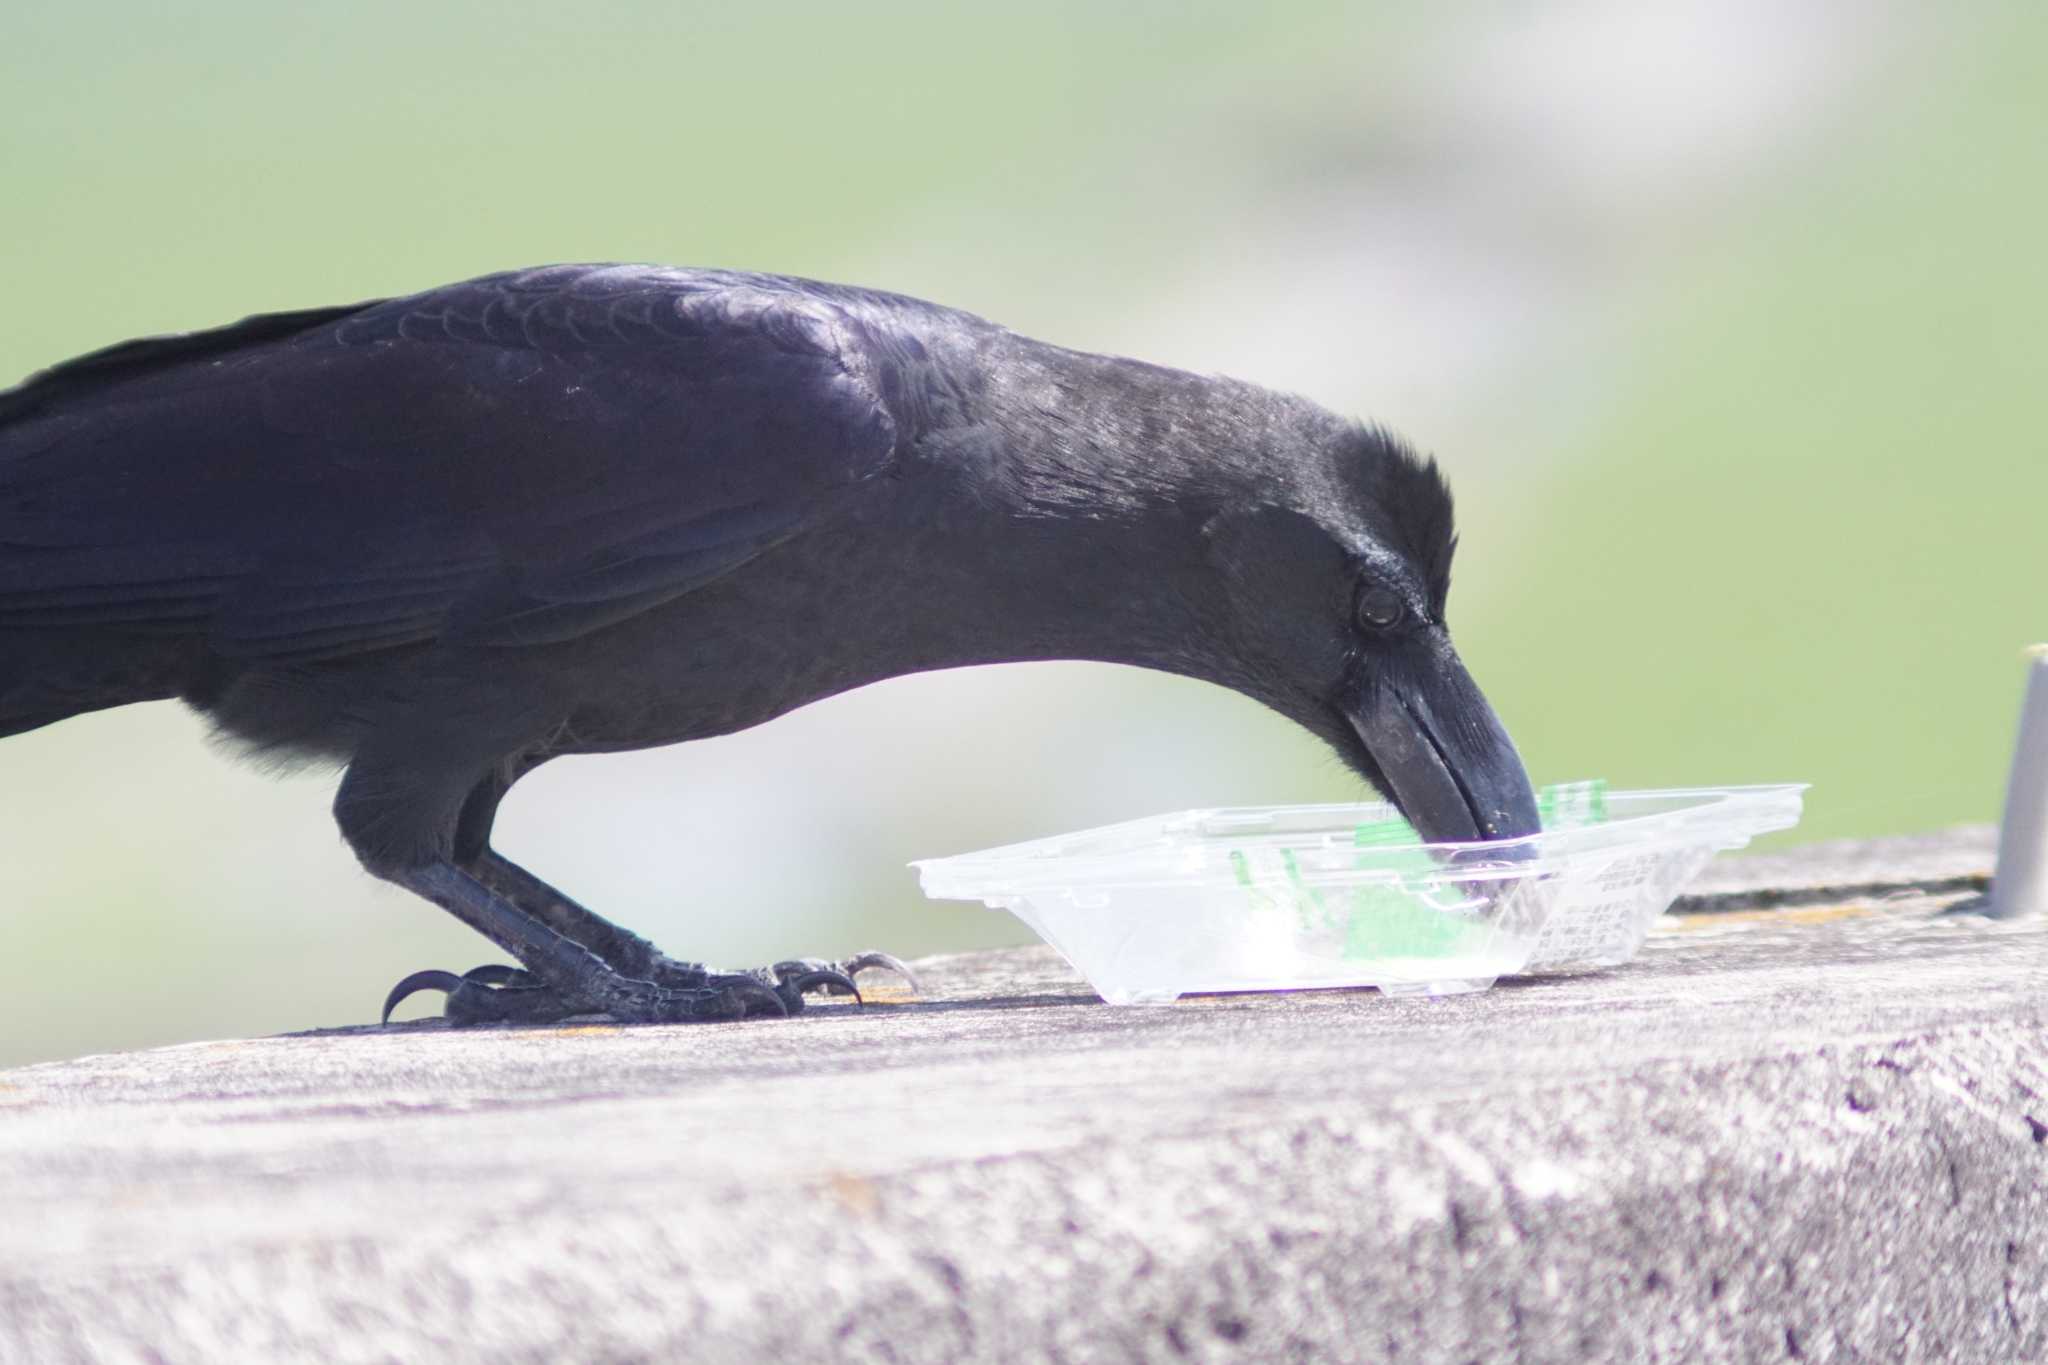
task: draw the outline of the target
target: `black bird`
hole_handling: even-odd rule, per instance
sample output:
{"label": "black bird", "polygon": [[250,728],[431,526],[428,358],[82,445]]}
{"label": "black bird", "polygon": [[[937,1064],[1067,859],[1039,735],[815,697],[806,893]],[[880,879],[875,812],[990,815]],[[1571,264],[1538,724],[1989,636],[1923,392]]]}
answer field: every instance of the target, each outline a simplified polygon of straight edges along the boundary
{"label": "black bird", "polygon": [[117,704],[180,697],[254,755],[344,764],[334,816],[365,868],[448,909],[522,966],[415,974],[396,989],[443,988],[456,1021],[540,1021],[593,1011],[636,1022],[786,1013],[884,957],[721,975],[668,958],[512,864],[489,845],[494,813],[512,783],[556,755],[636,749],[733,732],[843,690],[913,671],[1017,660],[1111,660],[1199,678],[1248,694],[1318,734],[1432,840],[1515,838],[1537,829],[1533,794],[1511,741],[1454,653],[1443,616],[1454,543],[1451,500],[1439,472],[1386,433],[1257,386],[1043,344],[963,312],[884,292],[732,271],[568,264],[488,276],[403,298],[255,317],[217,330],[127,342],[50,368],[0,396],[0,737]]}

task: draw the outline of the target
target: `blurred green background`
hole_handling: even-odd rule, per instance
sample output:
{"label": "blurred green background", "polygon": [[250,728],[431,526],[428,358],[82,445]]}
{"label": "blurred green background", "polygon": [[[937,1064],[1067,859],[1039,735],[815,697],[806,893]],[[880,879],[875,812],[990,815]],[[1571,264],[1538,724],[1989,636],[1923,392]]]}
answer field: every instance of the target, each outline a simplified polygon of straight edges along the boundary
{"label": "blurred green background", "polygon": [[[2048,10],[2036,4],[1087,5],[423,4],[344,6],[98,4],[16,8],[0,33],[0,382],[121,337],[420,288],[508,265],[595,258],[741,266],[874,284],[961,305],[1050,340],[1252,378],[1391,424],[1445,461],[1464,513],[1452,625],[1539,781],[1602,775],[1620,786],[1811,780],[1806,837],[1886,833],[1995,818],[2019,694],[2019,647],[2048,633],[2041,605],[2048,155]],[[500,820],[500,847],[679,954],[735,964],[882,945],[906,955],[1024,938],[1007,916],[922,899],[904,861],[1184,806],[1362,797],[1334,759],[1250,702],[1191,683],[1094,665],[1044,665],[917,676],[830,701],[744,735],[667,751],[556,763],[519,788]],[[0,746],[0,1061],[369,1020],[387,984],[421,965],[462,969],[493,955],[445,916],[360,874],[325,815],[332,779],[272,780],[206,754],[200,724],[167,704],[79,718]]]}

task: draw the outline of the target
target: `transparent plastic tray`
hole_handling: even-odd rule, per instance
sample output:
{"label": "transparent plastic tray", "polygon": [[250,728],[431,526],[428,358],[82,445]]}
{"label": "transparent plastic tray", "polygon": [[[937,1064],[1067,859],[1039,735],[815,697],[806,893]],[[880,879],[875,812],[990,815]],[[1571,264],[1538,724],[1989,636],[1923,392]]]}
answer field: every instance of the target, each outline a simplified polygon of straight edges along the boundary
{"label": "transparent plastic tray", "polygon": [[1612,966],[1633,958],[1653,922],[1715,853],[1798,823],[1804,785],[1623,792],[1588,783],[1546,788],[1538,797],[1544,832],[1509,842],[1424,845],[1386,804],[1209,809],[1181,812],[916,864],[925,893],[937,899],[979,900],[1015,914],[1058,951],[1111,1003],[1167,1003],[1186,993],[1372,986],[1390,994],[1449,994],[1485,989],[1501,976]]}

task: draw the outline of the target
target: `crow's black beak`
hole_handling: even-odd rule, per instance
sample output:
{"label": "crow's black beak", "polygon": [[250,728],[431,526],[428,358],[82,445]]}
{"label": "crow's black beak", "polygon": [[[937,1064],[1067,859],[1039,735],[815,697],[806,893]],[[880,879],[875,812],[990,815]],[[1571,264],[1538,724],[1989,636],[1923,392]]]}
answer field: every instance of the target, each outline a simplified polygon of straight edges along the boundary
{"label": "crow's black beak", "polygon": [[1381,662],[1347,716],[1389,786],[1396,805],[1427,843],[1509,839],[1538,832],[1540,826],[1534,795],[1520,757],[1505,730],[1441,631]]}

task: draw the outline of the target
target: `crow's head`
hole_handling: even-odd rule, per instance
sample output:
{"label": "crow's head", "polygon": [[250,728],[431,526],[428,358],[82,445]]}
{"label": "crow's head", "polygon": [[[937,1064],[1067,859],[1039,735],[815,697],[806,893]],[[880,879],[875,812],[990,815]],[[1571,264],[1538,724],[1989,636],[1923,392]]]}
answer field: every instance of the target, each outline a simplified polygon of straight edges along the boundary
{"label": "crow's head", "polygon": [[1223,580],[1222,663],[1216,680],[1257,698],[1325,739],[1430,841],[1512,838],[1537,831],[1537,811],[1528,779],[1512,741],[1454,651],[1443,617],[1455,540],[1450,493],[1433,461],[1422,461],[1382,431],[1350,426],[1315,443],[1317,454],[1267,481],[1248,499],[1214,512],[1203,528],[1208,556]]}

